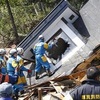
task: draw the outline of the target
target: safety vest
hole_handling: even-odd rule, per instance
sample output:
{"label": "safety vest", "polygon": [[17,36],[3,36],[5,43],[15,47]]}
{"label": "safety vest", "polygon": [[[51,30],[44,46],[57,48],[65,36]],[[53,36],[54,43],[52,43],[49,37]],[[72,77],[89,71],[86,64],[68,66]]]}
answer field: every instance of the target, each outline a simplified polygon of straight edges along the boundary
{"label": "safety vest", "polygon": [[4,75],[0,73],[0,84],[4,82],[9,82],[9,75],[5,74],[7,75]]}

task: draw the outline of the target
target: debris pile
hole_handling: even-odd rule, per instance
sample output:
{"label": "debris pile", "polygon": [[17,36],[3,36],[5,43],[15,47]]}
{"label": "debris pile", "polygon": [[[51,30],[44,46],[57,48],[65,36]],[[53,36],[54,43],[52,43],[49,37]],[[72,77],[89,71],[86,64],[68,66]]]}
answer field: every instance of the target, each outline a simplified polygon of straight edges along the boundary
{"label": "debris pile", "polygon": [[20,96],[19,99],[20,100],[31,100],[31,98],[33,99],[34,97],[34,100],[48,100],[46,99],[51,100],[63,100],[63,98],[67,93],[69,91],[74,88],[78,85],[80,85],[82,81],[86,79],[86,74],[87,68],[89,68],[91,66],[95,66],[99,68],[100,68],[100,45],[98,46],[97,46],[89,56],[86,60],[85,58],[84,61],[76,66],[73,71],[72,71],[70,75],[62,76],[57,77],[48,81],[46,81],[42,83],[35,84],[25,87],[25,89],[26,93]]}

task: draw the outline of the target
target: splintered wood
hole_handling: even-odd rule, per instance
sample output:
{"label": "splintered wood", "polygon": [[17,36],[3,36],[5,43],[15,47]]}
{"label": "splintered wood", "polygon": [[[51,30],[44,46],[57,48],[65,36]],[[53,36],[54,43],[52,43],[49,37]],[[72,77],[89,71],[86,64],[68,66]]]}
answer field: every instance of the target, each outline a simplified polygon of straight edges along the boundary
{"label": "splintered wood", "polygon": [[81,82],[87,78],[86,74],[87,68],[91,67],[91,65],[95,65],[96,67],[100,68],[100,46],[98,50],[97,50],[81,63],[77,65],[71,73],[70,75],[60,76],[55,78],[48,81],[43,82],[43,83],[32,85],[28,87],[25,88],[27,89],[25,90],[30,91],[32,92],[28,92],[28,94],[23,97],[23,99],[20,98],[19,100],[30,100],[30,97],[37,97],[37,99],[35,100],[48,100],[46,99],[51,100],[63,100],[64,97],[66,93],[66,91],[68,91],[76,86],[81,84]]}

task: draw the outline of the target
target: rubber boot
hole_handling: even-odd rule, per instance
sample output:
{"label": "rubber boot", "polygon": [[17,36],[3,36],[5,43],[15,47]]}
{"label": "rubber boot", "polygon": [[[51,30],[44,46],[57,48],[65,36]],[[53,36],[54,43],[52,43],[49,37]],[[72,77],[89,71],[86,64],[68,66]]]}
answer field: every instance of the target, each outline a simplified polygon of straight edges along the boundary
{"label": "rubber boot", "polygon": [[39,73],[37,71],[35,74],[35,79],[39,79]]}
{"label": "rubber boot", "polygon": [[52,71],[51,73],[50,69],[46,69],[46,72],[49,77],[52,76]]}

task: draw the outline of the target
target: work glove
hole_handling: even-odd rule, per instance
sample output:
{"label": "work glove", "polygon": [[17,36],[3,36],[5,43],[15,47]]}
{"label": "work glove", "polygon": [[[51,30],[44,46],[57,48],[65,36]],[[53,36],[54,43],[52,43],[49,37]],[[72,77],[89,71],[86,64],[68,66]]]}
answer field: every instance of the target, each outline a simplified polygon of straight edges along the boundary
{"label": "work glove", "polygon": [[56,45],[57,42],[51,42],[51,45],[54,46],[58,47],[57,43]]}
{"label": "work glove", "polygon": [[28,73],[32,73],[32,70],[28,70]]}

